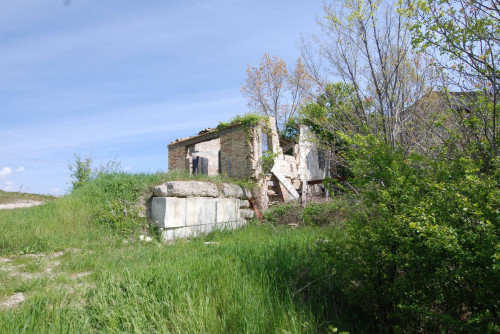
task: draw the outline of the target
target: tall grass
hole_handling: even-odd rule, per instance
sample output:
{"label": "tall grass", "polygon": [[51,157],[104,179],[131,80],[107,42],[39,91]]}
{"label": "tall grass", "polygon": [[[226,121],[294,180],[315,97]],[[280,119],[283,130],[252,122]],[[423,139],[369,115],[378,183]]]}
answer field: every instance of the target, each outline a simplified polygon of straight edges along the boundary
{"label": "tall grass", "polygon": [[0,213],[0,253],[17,261],[29,262],[18,254],[41,252],[50,252],[75,248],[80,250],[66,252],[50,275],[43,274],[43,269],[50,261],[32,263],[32,268],[42,273],[36,278],[27,280],[11,277],[0,269],[0,300],[15,292],[24,292],[27,299],[16,308],[0,309],[0,333],[85,333],[92,332],[115,333],[303,333],[326,332],[330,326],[360,332],[364,324],[344,320],[350,317],[334,307],[330,294],[336,287],[329,280],[331,269],[324,260],[323,241],[335,239],[330,230],[313,228],[294,230],[284,227],[251,225],[236,231],[216,231],[206,236],[188,241],[179,239],[175,244],[141,243],[136,236],[117,233],[108,226],[100,226],[95,219],[96,209],[104,203],[119,199],[133,201],[150,192],[152,186],[180,176],[163,174],[141,175],[118,174],[105,176],[65,197],[39,207]]}

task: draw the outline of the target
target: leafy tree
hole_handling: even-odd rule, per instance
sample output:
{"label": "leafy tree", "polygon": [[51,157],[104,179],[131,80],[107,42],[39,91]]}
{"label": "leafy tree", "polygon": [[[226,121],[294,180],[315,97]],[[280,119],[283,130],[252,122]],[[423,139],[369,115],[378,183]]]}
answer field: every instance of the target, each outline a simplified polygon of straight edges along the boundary
{"label": "leafy tree", "polygon": [[102,163],[98,167],[93,166],[94,162],[92,155],[87,156],[83,158],[80,154],[74,153],[74,162],[68,165],[68,167],[71,173],[71,178],[72,190],[79,188],[102,175],[107,174],[116,173],[121,170],[121,163],[115,159]]}
{"label": "leafy tree", "polygon": [[[464,128],[460,135],[467,138],[470,143],[471,153],[483,160],[483,170],[488,170],[492,160],[499,155],[498,105],[500,84],[500,1],[496,0],[483,1],[471,0],[424,0],[419,1],[406,1],[401,4],[402,10],[407,16],[413,18],[409,23],[413,35],[412,39],[413,45],[421,51],[426,51],[433,56],[435,64],[444,69],[451,87],[465,93],[460,95],[461,103],[466,107],[460,109],[459,117]],[[456,104],[456,97],[451,96],[450,101]]]}
{"label": "leafy tree", "polygon": [[92,178],[92,168],[93,160],[92,156],[88,156],[83,158],[78,154],[74,152],[74,157],[75,159],[73,163],[68,165],[69,170],[71,171],[72,185],[72,189],[74,190],[84,185],[89,182]]}

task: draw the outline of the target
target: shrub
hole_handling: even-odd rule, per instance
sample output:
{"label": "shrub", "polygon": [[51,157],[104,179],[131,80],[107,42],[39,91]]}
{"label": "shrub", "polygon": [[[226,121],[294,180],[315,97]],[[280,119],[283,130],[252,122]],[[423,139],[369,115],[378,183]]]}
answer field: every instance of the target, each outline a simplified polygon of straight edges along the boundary
{"label": "shrub", "polygon": [[110,201],[106,201],[106,204],[97,209],[95,215],[95,221],[100,224],[107,226],[119,233],[129,234],[137,229],[137,228],[145,226],[145,219],[139,217],[139,211],[135,204],[126,200],[118,199]]}
{"label": "shrub", "polygon": [[405,332],[499,332],[500,304],[500,273],[497,266],[500,227],[499,210],[500,206],[499,171],[490,175],[481,174],[473,161],[465,158],[450,160],[430,161],[416,155],[408,155],[402,150],[392,149],[374,137],[359,137],[349,139],[352,148],[348,153],[348,159],[355,177],[352,181],[371,213],[363,219],[354,219],[346,225],[345,238],[340,247],[336,244],[328,245],[330,255],[340,272],[336,279],[340,281],[349,304],[362,309],[365,315],[384,328]]}
{"label": "shrub", "polygon": [[266,222],[276,225],[301,224],[302,224],[302,218],[301,214],[302,210],[299,205],[295,202],[290,202],[290,203],[274,205],[268,210],[262,213]]}
{"label": "shrub", "polygon": [[293,202],[275,205],[263,213],[265,220],[269,223],[276,225],[281,225],[294,224],[323,227],[330,226],[343,226],[349,220],[356,219],[356,217],[365,215],[363,203],[356,199],[336,197],[324,202],[310,202],[303,210],[297,202]]}
{"label": "shrub", "polygon": [[121,171],[121,163],[115,159],[107,162],[103,163],[96,167],[94,165],[94,158],[90,155],[84,158],[83,158],[78,154],[74,152],[75,161],[71,164],[67,165],[71,173],[71,178],[72,190],[76,189],[103,175],[117,173]]}
{"label": "shrub", "polygon": [[364,207],[362,202],[353,199],[340,197],[334,197],[329,201],[314,203],[309,203],[304,209],[302,213],[303,222],[305,225],[320,226],[342,226],[349,220],[355,219],[359,215],[364,215]]}

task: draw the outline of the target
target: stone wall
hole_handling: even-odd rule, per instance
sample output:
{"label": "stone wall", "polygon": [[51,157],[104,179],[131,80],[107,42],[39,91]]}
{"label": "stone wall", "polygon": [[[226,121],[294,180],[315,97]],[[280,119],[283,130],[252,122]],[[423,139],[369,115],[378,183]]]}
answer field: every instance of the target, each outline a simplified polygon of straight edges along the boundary
{"label": "stone wall", "polygon": [[215,229],[232,229],[243,225],[254,216],[248,200],[251,196],[250,191],[233,184],[225,183],[219,186],[211,182],[191,181],[172,181],[155,187],[153,191],[154,196],[152,202],[151,217],[155,224],[160,230],[164,240],[170,240],[178,238],[195,237],[209,232]]}

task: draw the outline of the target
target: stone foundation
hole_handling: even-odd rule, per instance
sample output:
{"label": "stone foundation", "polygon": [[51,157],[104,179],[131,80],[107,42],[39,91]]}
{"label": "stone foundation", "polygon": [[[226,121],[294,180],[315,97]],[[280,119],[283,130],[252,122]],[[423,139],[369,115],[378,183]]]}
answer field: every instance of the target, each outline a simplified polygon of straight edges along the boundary
{"label": "stone foundation", "polygon": [[253,218],[253,211],[249,209],[249,191],[233,184],[224,183],[220,188],[211,182],[189,181],[172,181],[154,188],[154,196],[151,208],[151,217],[156,225],[161,231],[164,240],[169,240],[180,238],[194,237],[208,233],[215,229],[231,229],[243,226],[249,220]]}

